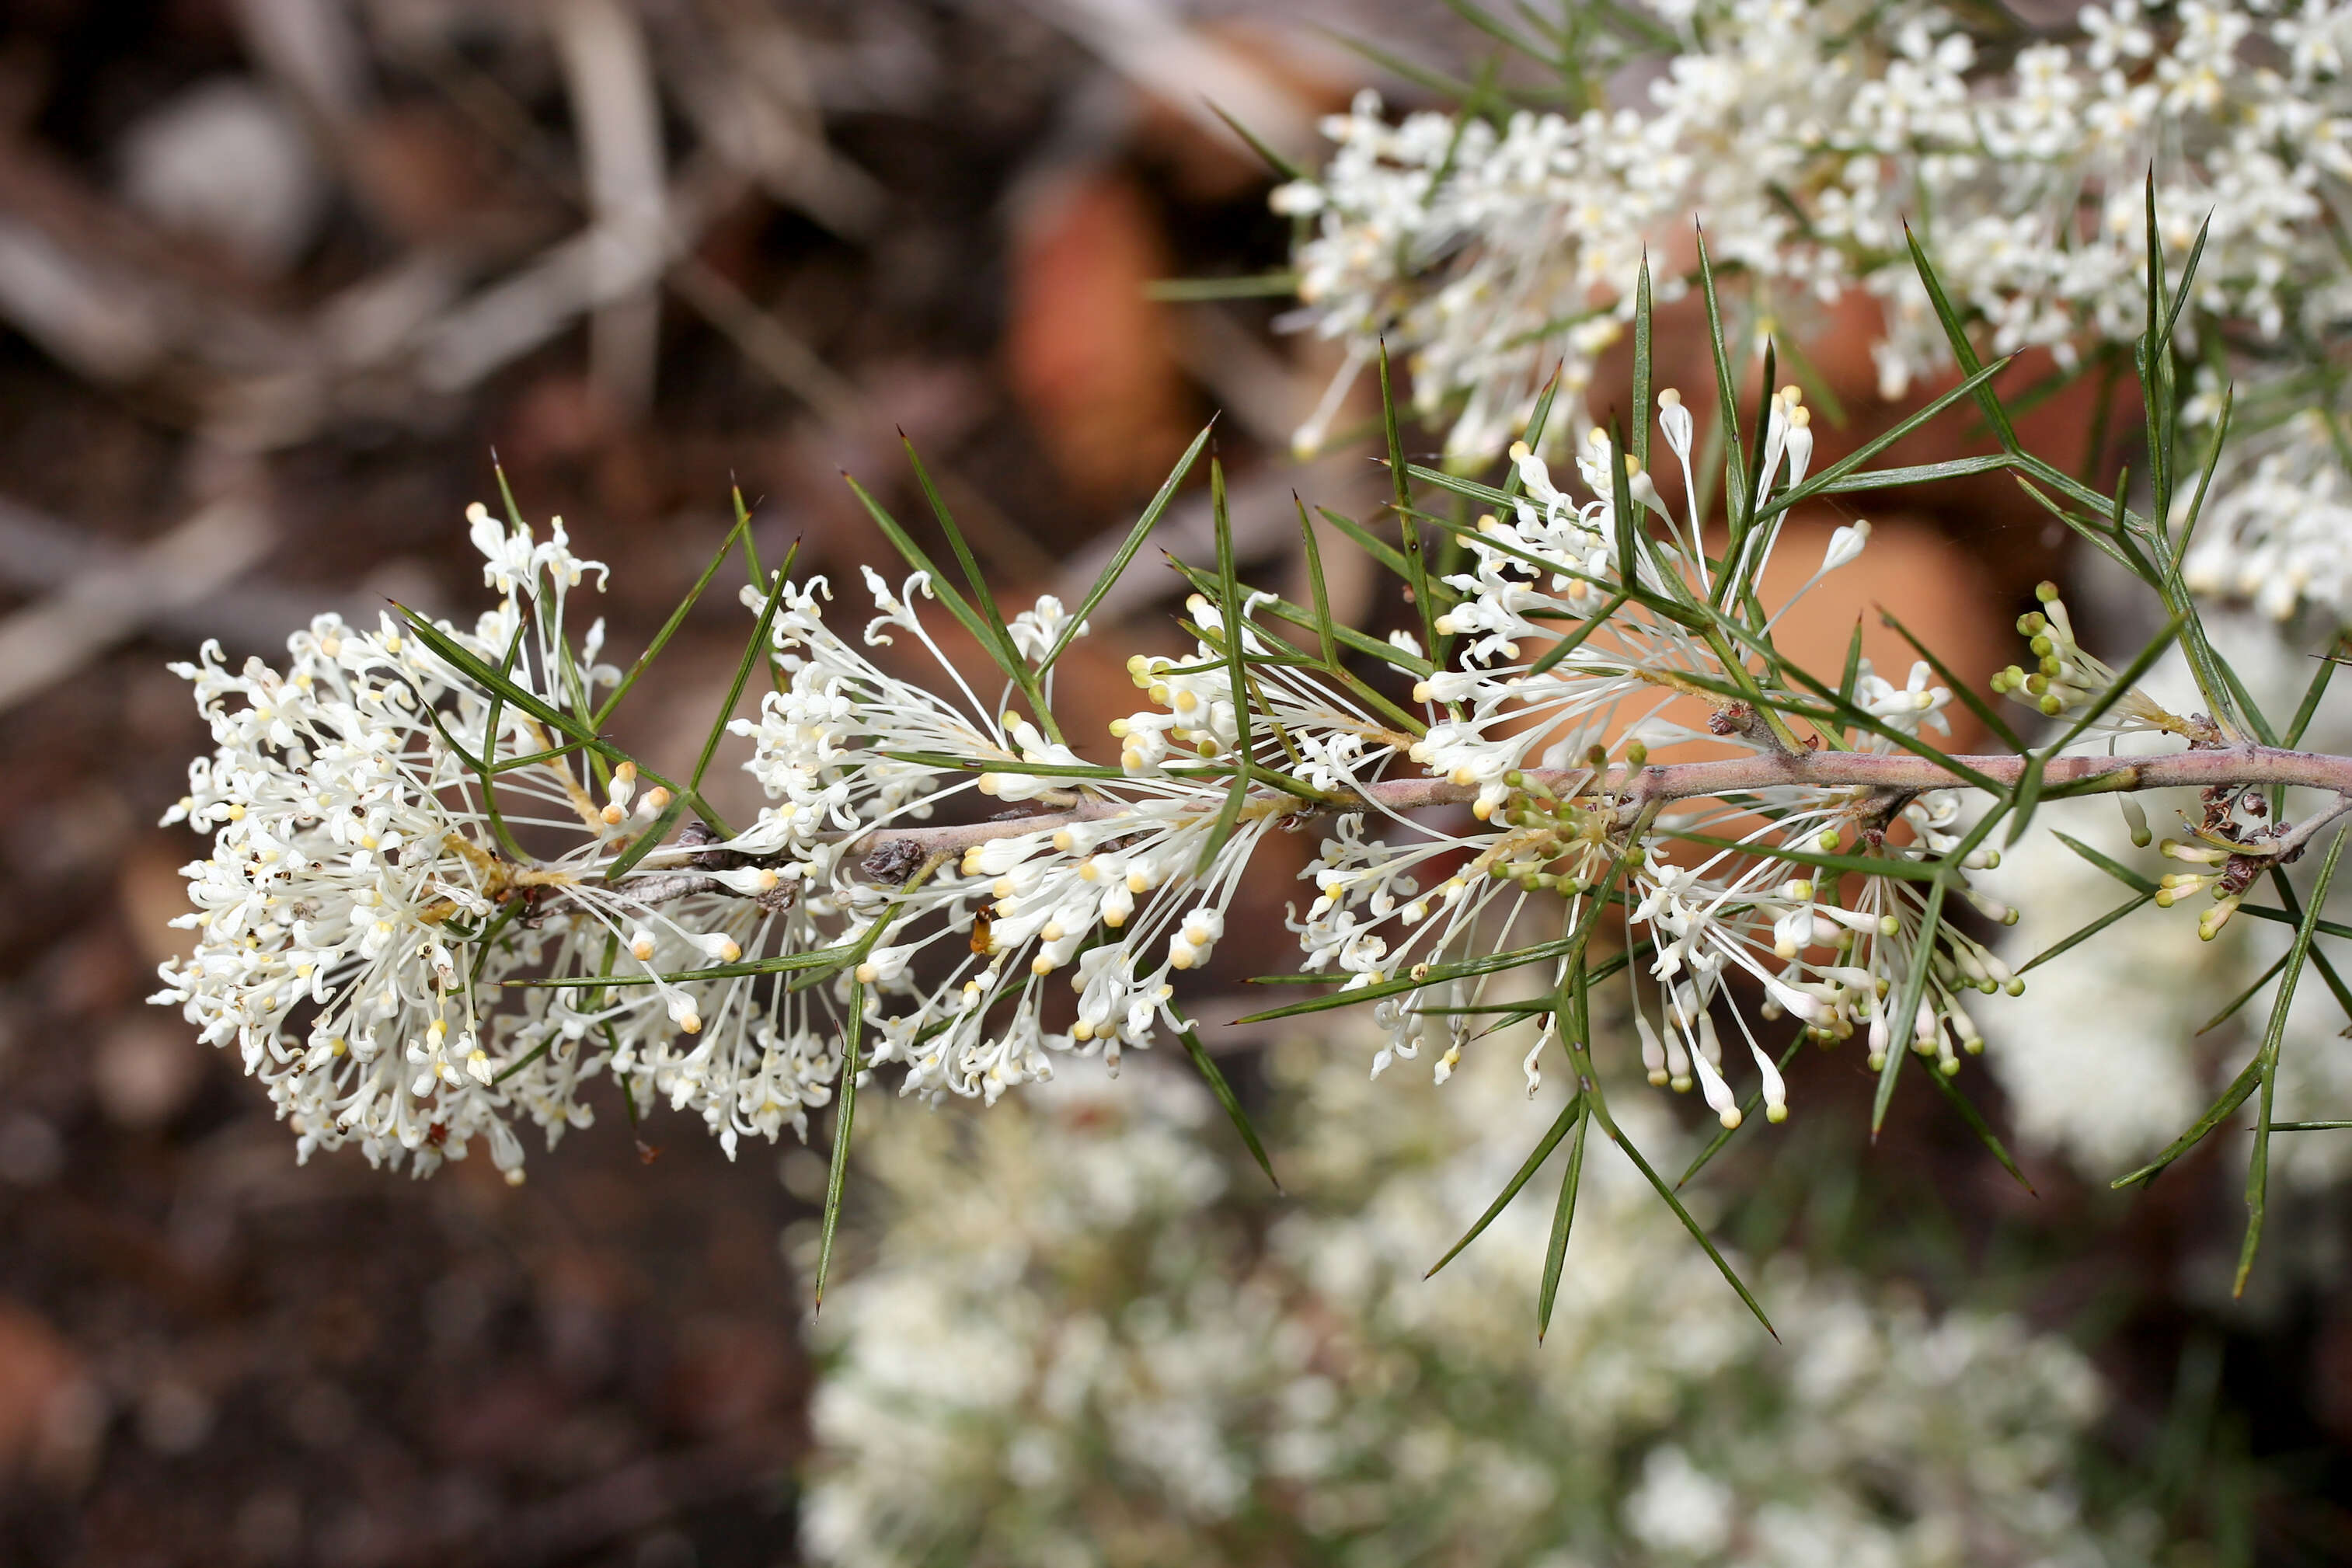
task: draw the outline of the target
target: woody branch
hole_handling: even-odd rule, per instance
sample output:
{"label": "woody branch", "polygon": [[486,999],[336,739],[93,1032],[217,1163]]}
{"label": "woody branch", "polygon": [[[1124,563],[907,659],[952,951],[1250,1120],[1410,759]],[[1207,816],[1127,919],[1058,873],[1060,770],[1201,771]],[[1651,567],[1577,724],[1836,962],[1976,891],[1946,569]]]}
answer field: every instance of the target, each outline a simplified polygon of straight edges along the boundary
{"label": "woody branch", "polygon": [[[1765,753],[1713,761],[1610,767],[1599,776],[1597,791],[1612,797],[1628,820],[1646,805],[1793,786],[1910,793],[1973,786],[1965,773],[1922,756],[1822,751]],[[2352,758],[2252,745],[2206,748],[2151,757],[2084,756],[2051,758],[2043,768],[2044,789],[2053,794],[2283,785],[2310,788],[2352,798]],[[1117,816],[1126,807],[1116,802],[1090,798],[1066,810],[966,824],[884,829],[864,837],[855,847],[868,857],[889,850],[911,865],[932,854],[951,854],[997,838]],[[1396,812],[1469,802],[1478,790],[1440,778],[1418,777],[1379,782],[1363,789],[1361,805]],[[2030,762],[2020,753],[1955,756],[1953,763],[1998,784],[2015,787]],[[1560,794],[1596,793],[1596,774],[1589,769],[1525,771],[1525,783]],[[1307,813],[1349,809],[1348,805],[1317,807],[1267,791],[1264,805]]]}

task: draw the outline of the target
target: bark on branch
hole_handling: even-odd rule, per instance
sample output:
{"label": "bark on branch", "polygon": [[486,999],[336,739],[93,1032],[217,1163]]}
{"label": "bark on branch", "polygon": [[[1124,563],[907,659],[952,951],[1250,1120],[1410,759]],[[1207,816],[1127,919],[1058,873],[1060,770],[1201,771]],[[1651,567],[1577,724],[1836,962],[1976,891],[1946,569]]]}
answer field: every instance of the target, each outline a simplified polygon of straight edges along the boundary
{"label": "bark on branch", "polygon": [[[1648,805],[1793,786],[1877,792],[1913,792],[1972,786],[1969,779],[1927,758],[1911,755],[1821,751],[1791,754],[1770,752],[1717,761],[1611,767],[1596,780],[1591,769],[1526,770],[1527,782],[1563,793],[1606,793],[1628,819]],[[2257,746],[2237,746],[2133,757],[2078,756],[2053,758],[2044,767],[2043,783],[2047,794],[2283,784],[2316,789],[2352,798],[2352,758]],[[865,856],[904,846],[902,853],[952,854],[994,839],[1117,816],[1129,808],[1121,803],[1091,798],[1068,810],[968,824],[880,829],[859,839],[853,851]],[[1478,789],[1432,776],[1377,782],[1363,790],[1363,807],[1398,812],[1472,801]],[[2001,785],[2014,786],[2029,760],[2017,752],[1956,756],[1954,763]],[[1317,806],[1269,791],[1263,801],[1307,815],[1328,815],[1346,806]]]}

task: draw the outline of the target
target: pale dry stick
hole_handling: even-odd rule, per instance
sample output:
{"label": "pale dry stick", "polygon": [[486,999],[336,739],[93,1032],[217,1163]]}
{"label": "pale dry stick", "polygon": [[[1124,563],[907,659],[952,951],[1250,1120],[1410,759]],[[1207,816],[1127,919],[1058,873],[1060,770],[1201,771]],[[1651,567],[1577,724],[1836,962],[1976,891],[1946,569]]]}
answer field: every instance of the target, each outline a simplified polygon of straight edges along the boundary
{"label": "pale dry stick", "polygon": [[317,119],[339,132],[353,124],[373,107],[373,96],[359,21],[344,0],[236,0],[232,9],[238,30],[250,54]]}
{"label": "pale dry stick", "polygon": [[589,319],[591,378],[620,411],[632,420],[642,416],[653,400],[659,322],[658,269],[636,260],[664,256],[665,192],[658,95],[641,24],[634,9],[612,0],[562,0],[548,16],[563,67],[591,216],[618,243],[597,252],[601,274],[595,281],[600,301]]}
{"label": "pale dry stick", "polygon": [[[872,430],[882,419],[863,391],[830,366],[796,334],[720,273],[688,254],[670,268],[666,280],[679,298],[733,343],[740,353],[837,431]],[[972,485],[950,468],[933,460],[925,466],[958,523],[992,562],[1024,580],[1051,579],[1060,563]]]}
{"label": "pale dry stick", "polygon": [[1232,127],[1237,122],[1288,159],[1310,158],[1318,142],[1314,105],[1259,61],[1192,25],[1160,0],[1031,0],[1032,8],[1080,41],[1140,89],[1189,120],[1217,143],[1242,156],[1256,156]]}
{"label": "pale dry stick", "polygon": [[[286,635],[308,625],[323,609],[317,590],[247,574],[220,587],[198,602],[182,603],[168,599],[144,605],[138,628],[191,646],[218,638],[233,655],[282,649]],[[89,530],[0,495],[0,585],[32,595],[52,594],[90,575],[124,569],[137,555],[137,547],[112,542]],[[415,604],[412,594],[433,586],[420,583],[392,595]],[[356,596],[362,603],[371,596],[364,588]]]}
{"label": "pale dry stick", "polygon": [[243,495],[232,495],[203,508],[146,548],[77,577],[50,596],[0,622],[0,711],[61,679],[111,645],[132,635],[151,617],[166,608],[196,604],[244,574],[270,547],[276,533],[260,506]]}
{"label": "pale dry stick", "polygon": [[[666,226],[651,247],[614,235],[604,221],[546,251],[540,260],[471,297],[419,335],[421,373],[434,391],[459,392],[562,330],[574,316],[600,303],[595,281],[625,292],[657,279],[776,383],[838,431],[863,432],[883,422],[866,395],[769,311],[693,253],[705,220],[732,204],[744,182],[705,149],[667,188]],[[451,59],[437,60],[453,101],[516,154],[541,171],[553,193],[577,206],[586,202],[574,175],[553,161],[537,127],[497,83]],[[1058,563],[977,488],[936,460],[928,465],[931,479],[966,531],[992,563],[1026,580],[1051,579]]]}

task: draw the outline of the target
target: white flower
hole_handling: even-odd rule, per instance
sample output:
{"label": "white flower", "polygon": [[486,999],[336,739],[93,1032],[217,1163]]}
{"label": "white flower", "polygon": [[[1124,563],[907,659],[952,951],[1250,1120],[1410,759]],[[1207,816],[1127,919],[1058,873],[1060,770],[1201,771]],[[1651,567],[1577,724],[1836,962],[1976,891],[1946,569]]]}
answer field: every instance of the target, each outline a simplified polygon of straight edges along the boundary
{"label": "white flower", "polygon": [[[500,978],[536,968],[593,969],[578,921],[543,917],[570,903],[576,871],[611,855],[604,823],[572,759],[542,762],[502,773],[494,816],[470,758],[549,752],[554,742],[531,716],[508,704],[492,732],[490,700],[387,616],[371,631],[323,616],[290,637],[283,670],[254,658],[232,672],[209,645],[196,664],[173,667],[192,681],[216,744],[191,766],[191,792],[165,818],[212,832],[210,855],[187,867],[197,946],[190,960],[164,963],[159,1001],[177,1005],[208,1043],[235,1047],[296,1131],[299,1154],[356,1140],[369,1158],[426,1172],[486,1139],[497,1163],[519,1180],[521,1151],[505,1123],[525,1115],[554,1135],[591,1119],[577,1092],[603,1058],[584,1016],[558,994],[540,994],[522,1017],[486,1018]],[[583,693],[618,679],[588,648],[563,651],[562,593],[597,563],[574,561],[559,528],[550,544],[504,532],[478,508],[469,515],[504,601],[470,631],[442,627],[478,657],[566,704],[573,694],[552,684],[559,668],[575,669]],[[571,834],[576,847],[548,867],[525,866],[502,837],[513,828]],[[627,1027],[645,1007],[635,1001],[612,1012]]]}

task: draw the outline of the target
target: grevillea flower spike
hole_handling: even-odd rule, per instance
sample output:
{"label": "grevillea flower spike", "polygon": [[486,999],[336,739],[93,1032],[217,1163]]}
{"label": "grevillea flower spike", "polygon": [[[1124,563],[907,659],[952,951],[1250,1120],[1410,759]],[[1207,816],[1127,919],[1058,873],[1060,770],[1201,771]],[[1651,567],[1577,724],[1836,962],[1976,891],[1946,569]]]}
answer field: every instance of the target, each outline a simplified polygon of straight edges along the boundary
{"label": "grevillea flower spike", "polygon": [[[2194,522],[2120,507],[2018,447],[1982,369],[1850,457],[1815,472],[1810,405],[1792,385],[1717,433],[1726,527],[1699,512],[1696,418],[1640,363],[1633,440],[1589,427],[1561,474],[1539,452],[1559,391],[1541,401],[1499,484],[1410,465],[1392,437],[1394,545],[1361,523],[1334,520],[1409,589],[1420,635],[1338,626],[1308,531],[1308,605],[1243,582],[1213,459],[1217,569],[1187,569],[1186,652],[1126,660],[1143,703],[1098,738],[1064,731],[1055,675],[1110,585],[1003,615],[941,510],[971,591],[950,585],[908,532],[866,497],[910,571],[864,575],[872,615],[845,636],[825,579],[754,573],[739,680],[682,783],[619,751],[604,725],[641,672],[602,664],[602,623],[574,642],[566,606],[597,566],[476,510],[470,523],[495,604],[469,628],[404,615],[367,631],[325,618],[291,639],[286,667],[185,665],[215,739],[173,816],[214,835],[190,873],[196,953],[163,967],[164,1000],[268,1084],[303,1152],[345,1143],[423,1173],[481,1142],[519,1180],[524,1123],[555,1135],[591,1121],[596,1079],[611,1078],[631,1119],[660,1101],[701,1119],[730,1152],[835,1110],[834,1220],[860,1085],[991,1104],[1068,1061],[1180,1042],[1265,1163],[1238,1098],[1206,1050],[1185,988],[1234,951],[1236,894],[1278,837],[1312,832],[1295,974],[1258,977],[1312,988],[1253,1022],[1369,1004],[1372,1076],[1426,1054],[1438,1082],[1515,1023],[1534,1023],[1520,1063],[1529,1089],[1564,1070],[1575,1093],[1535,1157],[1596,1121],[1629,1149],[1606,1098],[1618,1067],[1703,1099],[1723,1133],[1791,1115],[1801,1045],[1853,1050],[1878,1079],[1874,1130],[1913,1059],[2008,1162],[1954,1081],[1985,1038],[1975,1014],[2024,984],[1984,937],[2018,916],[1983,881],[2048,798],[2195,785],[2202,811],[2161,849],[2180,868],[2158,881],[2115,866],[2145,904],[2203,898],[2202,935],[2247,915],[2298,927],[2287,972],[2326,960],[2287,870],[2352,807],[2352,760],[2291,749],[2326,692],[2326,668],[2291,724],[2272,726],[2209,646],[2181,576]],[[1867,465],[1927,417],[1981,398],[2008,446],[1997,458],[2159,596],[2166,630],[2119,668],[2095,655],[2054,586],[2019,625],[2032,657],[1991,683],[2054,731],[2034,744],[1924,649],[1899,683],[1853,649],[1834,676],[1794,664],[1773,639],[1817,585],[1869,549],[1866,521],[1836,527],[1790,596],[1764,597],[1796,507],[1918,476]],[[719,821],[699,786],[730,742],[767,802],[740,832]],[[2207,710],[2176,715],[2138,684],[2176,640]],[[2009,749],[1948,753],[1955,702]],[[933,626],[944,613],[995,668],[960,664]],[[1111,574],[1139,547],[1206,436],[1140,521]],[[2178,426],[2168,374],[2151,383],[2151,427]],[[1662,490],[1641,459],[1654,433],[1680,483]],[[2153,342],[2178,315],[2178,296],[2149,302]],[[1630,1021],[1613,1051],[1594,1020]],[[2085,942],[2137,903],[2064,939]],[[2157,496],[2176,490],[2159,447]]]}

